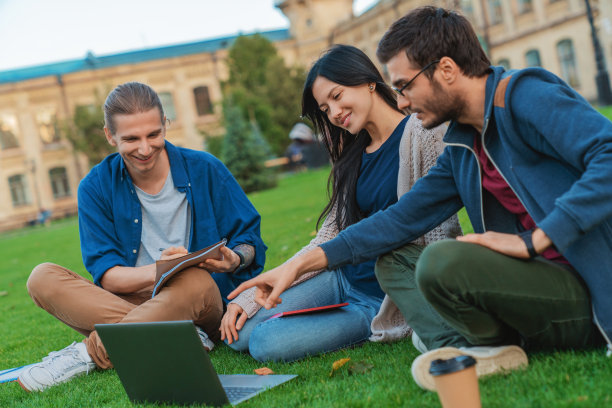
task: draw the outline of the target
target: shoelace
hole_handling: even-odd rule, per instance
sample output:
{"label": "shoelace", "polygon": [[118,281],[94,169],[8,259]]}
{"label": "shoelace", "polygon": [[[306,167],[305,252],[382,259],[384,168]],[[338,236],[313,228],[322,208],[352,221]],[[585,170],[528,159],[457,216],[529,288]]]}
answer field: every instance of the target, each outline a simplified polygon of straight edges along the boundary
{"label": "shoelace", "polygon": [[84,361],[77,349],[64,349],[63,350],[51,352],[48,356],[43,358],[41,366],[49,372],[54,380],[60,378],[64,372],[75,366],[82,364],[86,364],[87,368],[87,374],[90,371],[89,366],[86,361]]}
{"label": "shoelace", "polygon": [[201,328],[197,327],[196,326],[196,330],[199,336],[201,341],[203,344],[207,349],[211,349],[214,345],[206,333]]}

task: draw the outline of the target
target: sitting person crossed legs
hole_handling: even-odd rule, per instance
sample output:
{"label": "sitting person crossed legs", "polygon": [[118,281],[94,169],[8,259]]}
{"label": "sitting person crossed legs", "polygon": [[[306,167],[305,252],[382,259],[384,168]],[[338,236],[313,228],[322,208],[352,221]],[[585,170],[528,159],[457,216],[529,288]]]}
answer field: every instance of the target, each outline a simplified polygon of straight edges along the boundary
{"label": "sitting person crossed legs", "polygon": [[[100,323],[193,320],[206,348],[211,349],[219,337],[218,330],[223,310],[222,297],[238,284],[261,271],[265,257],[265,247],[259,233],[260,217],[236,181],[222,163],[209,154],[176,147],[165,140],[166,121],[158,95],[147,85],[132,82],[121,85],[110,93],[104,105],[106,139],[118,150],[92,169],[79,186],[78,204],[81,247],[84,264],[93,277],[92,282],[61,266],[49,263],[41,264],[34,269],[27,283],[28,291],[36,304],[86,337],[83,342],[75,343],[50,355],[21,374],[18,381],[27,391],[39,391],[99,367],[105,369],[113,367],[93,325]],[[223,260],[208,260],[204,263],[184,270],[170,279],[160,292],[151,298],[156,276],[155,260],[176,257],[208,246],[222,239],[228,238],[227,248],[222,248]]]}
{"label": "sitting person crossed legs", "polygon": [[[468,353],[476,358],[479,375],[526,366],[528,360],[523,350],[591,347],[606,342],[612,352],[612,205],[612,123],[558,77],[538,67],[511,72],[491,65],[470,23],[457,13],[433,6],[413,10],[392,25],[379,44],[377,56],[385,64],[398,94],[398,108],[414,111],[427,129],[451,121],[444,140],[447,144],[436,165],[395,204],[341,231],[338,236],[301,256],[238,287],[229,297],[257,285],[259,301],[269,309],[279,303],[279,295],[296,279],[309,271],[360,262],[367,257],[380,256],[376,270],[377,278],[419,338],[412,338],[424,354],[413,361],[412,372],[417,383],[427,389],[434,387],[428,367],[433,359]],[[430,244],[420,256],[415,269],[404,258],[407,244],[464,206],[476,233]],[[414,308],[423,297],[432,308]],[[434,322],[437,315],[453,330]]]}

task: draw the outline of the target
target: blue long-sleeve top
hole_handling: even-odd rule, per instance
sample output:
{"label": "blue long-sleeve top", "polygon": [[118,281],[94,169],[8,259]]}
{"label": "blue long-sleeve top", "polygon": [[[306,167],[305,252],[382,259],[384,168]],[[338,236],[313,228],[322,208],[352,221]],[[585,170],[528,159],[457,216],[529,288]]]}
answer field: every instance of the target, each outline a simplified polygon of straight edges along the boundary
{"label": "blue long-sleeve top", "polygon": [[[516,219],[482,190],[479,164],[472,147],[475,137],[480,137],[483,147],[533,219],[581,275],[590,291],[597,321],[609,343],[612,336],[612,217],[612,122],[599,113],[583,98],[563,81],[546,70],[535,68],[507,72],[501,67],[493,67],[486,84],[484,128],[479,135],[472,126],[452,122],[444,138],[447,145],[436,166],[394,205],[342,231],[336,238],[321,245],[331,268],[372,258],[404,245],[427,232],[464,206],[476,233],[488,230],[516,233]],[[497,132],[486,132],[490,120],[495,120]]]}

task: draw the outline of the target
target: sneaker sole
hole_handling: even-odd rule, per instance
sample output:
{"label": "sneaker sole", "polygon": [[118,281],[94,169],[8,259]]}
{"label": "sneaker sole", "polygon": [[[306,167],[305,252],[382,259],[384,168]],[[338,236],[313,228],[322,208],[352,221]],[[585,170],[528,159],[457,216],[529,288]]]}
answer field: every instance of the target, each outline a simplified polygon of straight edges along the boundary
{"label": "sneaker sole", "polygon": [[26,387],[18,377],[17,381],[21,388],[27,392],[31,392],[31,390]]}
{"label": "sneaker sole", "polygon": [[456,357],[463,354],[458,348],[450,347],[444,347],[442,348],[436,349],[419,356],[413,361],[411,368],[411,372],[414,380],[419,387],[431,391],[435,391],[435,385],[433,377],[429,373],[429,369],[432,361],[438,359],[448,359]]}
{"label": "sneaker sole", "polygon": [[468,355],[473,357],[477,360],[476,371],[478,377],[500,373],[526,367],[528,364],[528,359],[523,349],[517,346],[505,346],[493,355],[481,355],[467,351],[452,347],[448,347],[440,348],[419,356],[414,361],[411,368],[411,372],[415,381],[420,387],[431,391],[435,391],[435,383],[433,377],[429,372],[429,368],[433,360],[440,359],[448,359],[463,355]]}

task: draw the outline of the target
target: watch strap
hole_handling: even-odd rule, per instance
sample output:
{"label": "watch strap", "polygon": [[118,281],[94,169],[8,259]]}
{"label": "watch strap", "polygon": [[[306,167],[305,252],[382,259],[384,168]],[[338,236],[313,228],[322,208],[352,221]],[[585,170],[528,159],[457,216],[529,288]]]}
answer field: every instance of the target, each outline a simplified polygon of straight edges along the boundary
{"label": "watch strap", "polygon": [[531,229],[519,233],[518,235],[519,235],[525,244],[527,248],[529,255],[530,259],[535,257],[539,255],[538,254],[535,249],[533,244],[532,237],[534,231],[535,230]]}
{"label": "watch strap", "polygon": [[245,257],[240,250],[238,250],[234,249],[234,251],[238,256],[240,260],[240,264],[239,265],[236,269],[235,271],[237,271],[245,267]]}

